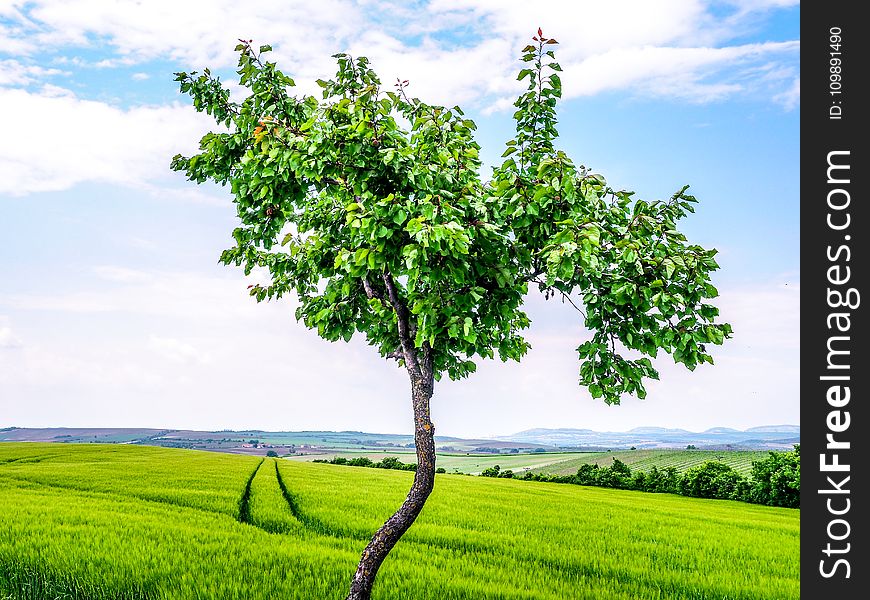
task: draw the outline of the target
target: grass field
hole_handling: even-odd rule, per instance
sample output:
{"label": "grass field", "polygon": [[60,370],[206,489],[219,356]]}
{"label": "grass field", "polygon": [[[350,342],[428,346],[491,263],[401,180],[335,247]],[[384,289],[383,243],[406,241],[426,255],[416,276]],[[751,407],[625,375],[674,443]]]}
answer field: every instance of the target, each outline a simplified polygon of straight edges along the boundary
{"label": "grass field", "polygon": [[[721,461],[745,476],[751,472],[752,461],[763,460],[768,456],[768,451],[720,451],[698,450],[655,449],[651,450],[631,450],[604,452],[529,453],[519,454],[500,454],[496,455],[437,453],[437,466],[445,468],[449,473],[457,472],[477,475],[487,468],[499,465],[502,470],[509,469],[519,473],[530,470],[534,473],[572,475],[582,464],[597,464],[601,466],[611,466],[615,457],[630,466],[632,470],[648,471],[654,466],[660,469],[672,466],[681,472],[707,461]],[[350,458],[366,456],[375,462],[391,455],[406,463],[416,462],[416,455],[411,451],[395,452],[335,452],[319,455],[306,455],[289,457],[290,460],[309,461],[316,459],[330,459],[336,456]]]}
{"label": "grass field", "polygon": [[[401,502],[411,482],[412,473],[147,447],[86,445],[0,444],[0,585],[0,598],[130,599],[342,599],[360,553],[371,534]],[[576,486],[441,475],[422,515],[386,561],[374,590],[375,599],[556,600],[781,600],[799,597],[799,511],[738,503]]]}

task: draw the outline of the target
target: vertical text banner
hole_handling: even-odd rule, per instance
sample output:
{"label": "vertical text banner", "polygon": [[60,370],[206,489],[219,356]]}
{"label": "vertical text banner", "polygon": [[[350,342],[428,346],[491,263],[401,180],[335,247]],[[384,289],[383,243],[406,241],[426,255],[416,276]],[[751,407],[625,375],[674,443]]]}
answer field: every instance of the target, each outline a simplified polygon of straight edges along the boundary
{"label": "vertical text banner", "polygon": [[801,212],[802,313],[801,318],[801,429],[802,433],[801,536],[801,598],[829,598],[843,600],[866,598],[870,585],[870,563],[867,552],[870,536],[864,525],[870,495],[863,491],[870,487],[866,458],[870,435],[866,406],[870,389],[870,337],[867,325],[870,296],[865,283],[868,272],[867,240],[870,235],[870,216],[867,209],[870,172],[867,113],[870,109],[867,78],[867,51],[870,25],[858,15],[863,3],[839,1],[826,2],[814,1],[801,6]]}

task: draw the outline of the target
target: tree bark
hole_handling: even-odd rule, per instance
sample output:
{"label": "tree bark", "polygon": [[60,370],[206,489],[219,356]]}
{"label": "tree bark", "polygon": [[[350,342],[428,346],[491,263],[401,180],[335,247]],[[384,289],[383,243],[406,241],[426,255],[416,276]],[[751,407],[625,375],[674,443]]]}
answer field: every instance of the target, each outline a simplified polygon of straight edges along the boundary
{"label": "tree bark", "polygon": [[417,518],[433,488],[435,475],[435,458],[434,429],[430,417],[430,401],[433,391],[433,381],[431,375],[428,379],[412,377],[412,400],[414,413],[417,466],[413,484],[403,504],[378,530],[364,550],[352,582],[346,600],[369,600],[377,572],[390,551]]}
{"label": "tree bark", "polygon": [[[390,551],[414,522],[421,511],[434,486],[435,464],[434,428],[430,415],[430,402],[434,389],[434,373],[430,346],[425,342],[421,348],[415,348],[414,340],[416,329],[407,307],[400,296],[390,273],[385,271],[383,278],[387,297],[396,314],[401,354],[411,381],[411,395],[413,410],[417,467],[412,486],[403,504],[378,530],[364,550],[353,578],[346,600],[369,600],[377,572]],[[371,287],[366,279],[364,285],[368,294]]]}

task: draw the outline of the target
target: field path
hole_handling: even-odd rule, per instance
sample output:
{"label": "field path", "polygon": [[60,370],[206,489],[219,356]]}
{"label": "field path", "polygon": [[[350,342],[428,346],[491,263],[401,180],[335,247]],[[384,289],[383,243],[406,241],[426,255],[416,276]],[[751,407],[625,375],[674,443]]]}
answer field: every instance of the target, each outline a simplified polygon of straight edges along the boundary
{"label": "field path", "polygon": [[251,474],[247,481],[242,495],[239,501],[238,521],[242,523],[252,524],[251,519],[250,503],[252,483],[265,459],[261,459]]}
{"label": "field path", "polygon": [[344,538],[349,537],[346,532],[342,532],[338,528],[332,527],[327,523],[307,514],[300,509],[297,499],[288,489],[281,475],[278,463],[278,461],[275,461],[275,475],[283,498],[292,515],[306,528],[317,534],[337,538]]}

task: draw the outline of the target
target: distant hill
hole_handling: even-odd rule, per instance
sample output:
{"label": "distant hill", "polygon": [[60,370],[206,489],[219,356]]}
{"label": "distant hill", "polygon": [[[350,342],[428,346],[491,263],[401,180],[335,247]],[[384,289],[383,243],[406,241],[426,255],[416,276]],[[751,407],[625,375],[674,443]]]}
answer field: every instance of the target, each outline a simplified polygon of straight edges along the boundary
{"label": "distant hill", "polygon": [[[414,453],[414,437],[409,434],[384,434],[355,431],[291,431],[235,430],[205,431],[169,429],[123,428],[25,428],[7,427],[0,430],[0,442],[110,443],[133,444],[218,451],[240,454],[264,455],[271,450],[281,455],[314,455],[334,452],[365,451],[398,453]],[[492,454],[540,451],[541,444],[489,439],[468,439],[436,435],[436,448],[441,452]],[[556,449],[548,445],[549,450]]]}
{"label": "distant hill", "polygon": [[567,428],[549,429],[540,428],[527,430],[498,438],[502,440],[578,449],[607,448],[615,449],[642,448],[685,448],[690,444],[700,449],[761,450],[791,449],[792,445],[800,442],[800,427],[792,425],[758,426],[742,431],[725,427],[715,427],[702,432],[691,432],[687,430],[648,426],[635,428],[625,432],[598,432],[587,429],[571,429]]}
{"label": "distant hill", "polygon": [[626,433],[641,434],[646,434],[650,433],[655,434],[672,434],[677,433],[681,434],[690,432],[686,430],[677,428],[675,429],[671,428],[653,427],[638,427],[630,430]]}
{"label": "distant hill", "polygon": [[774,426],[763,426],[750,428],[745,431],[750,432],[755,432],[766,433],[770,432],[795,433],[800,434],[800,426],[794,425],[776,425]]}
{"label": "distant hill", "polygon": [[[337,451],[360,451],[413,452],[413,436],[408,434],[383,434],[354,431],[293,431],[273,432],[257,430],[196,431],[192,430],[129,428],[23,428],[7,427],[0,430],[0,441],[32,441],[74,443],[123,443],[188,448],[261,455],[273,449],[280,454],[316,454]],[[638,427],[626,432],[600,432],[588,429],[560,428],[555,429],[539,428],[525,430],[509,436],[470,439],[436,436],[436,447],[439,452],[453,453],[492,454],[570,450],[595,451],[599,450],[675,448],[682,449],[692,445],[699,449],[722,450],[790,450],[793,445],[800,442],[800,427],[793,424],[755,427],[742,431],[724,427],[716,427],[698,433],[685,430],[650,426]]]}

